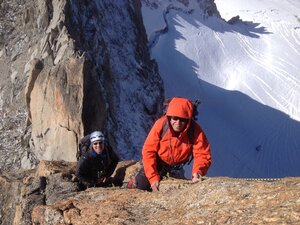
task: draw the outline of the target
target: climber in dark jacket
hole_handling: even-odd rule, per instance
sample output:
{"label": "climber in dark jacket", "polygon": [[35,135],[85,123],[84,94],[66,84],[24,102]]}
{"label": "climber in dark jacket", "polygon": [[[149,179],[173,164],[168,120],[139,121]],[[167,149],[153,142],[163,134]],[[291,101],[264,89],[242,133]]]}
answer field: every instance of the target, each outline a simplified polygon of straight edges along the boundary
{"label": "climber in dark jacket", "polygon": [[117,155],[113,150],[106,142],[105,138],[102,132],[98,131],[95,131],[90,134],[90,140],[91,144],[89,149],[80,159],[77,165],[76,171],[76,175],[79,181],[78,186],[79,190],[84,190],[90,187],[104,187],[110,185],[110,181],[111,177],[118,163],[119,159]]}

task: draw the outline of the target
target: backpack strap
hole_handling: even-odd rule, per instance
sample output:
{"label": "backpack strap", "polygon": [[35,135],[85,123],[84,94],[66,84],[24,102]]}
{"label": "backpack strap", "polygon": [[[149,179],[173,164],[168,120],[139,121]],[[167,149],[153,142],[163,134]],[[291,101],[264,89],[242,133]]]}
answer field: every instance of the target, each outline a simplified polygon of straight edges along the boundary
{"label": "backpack strap", "polygon": [[167,131],[169,127],[168,126],[168,119],[166,118],[163,123],[162,129],[160,133],[160,140],[161,140],[163,136],[164,136]]}
{"label": "backpack strap", "polygon": [[188,132],[189,144],[191,144],[191,153],[189,157],[190,159],[184,163],[184,166],[187,162],[187,165],[190,165],[191,161],[192,163],[193,157],[193,153],[194,137],[195,123],[196,122],[192,119],[190,123],[190,126]]}
{"label": "backpack strap", "polygon": [[195,125],[195,121],[192,119],[190,123],[190,126],[188,132],[189,144],[192,144],[193,146],[194,142],[194,133]]}

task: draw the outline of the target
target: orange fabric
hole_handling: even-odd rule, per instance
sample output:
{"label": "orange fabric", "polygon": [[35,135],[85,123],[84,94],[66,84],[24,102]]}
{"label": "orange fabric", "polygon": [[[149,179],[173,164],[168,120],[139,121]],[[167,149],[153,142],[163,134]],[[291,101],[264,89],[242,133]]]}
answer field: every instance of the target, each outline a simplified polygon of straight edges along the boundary
{"label": "orange fabric", "polygon": [[193,110],[193,106],[192,102],[187,99],[183,98],[174,97],[169,103],[166,115],[169,116],[175,116],[187,119],[191,119],[192,117]]}
{"label": "orange fabric", "polygon": [[[211,159],[210,146],[206,137],[203,131],[197,123],[195,123],[194,130],[194,141],[193,146],[189,142],[188,131],[190,124],[190,119],[186,128],[177,137],[168,120],[168,124],[169,128],[160,140],[160,135],[163,128],[164,121],[167,120],[167,116],[163,116],[155,122],[146,139],[142,151],[143,163],[146,176],[151,184],[160,180],[157,169],[156,160],[157,155],[165,162],[170,165],[174,165],[182,163],[186,161],[193,150],[194,162],[192,170],[192,174],[199,173],[203,176],[206,174],[208,169],[211,164]],[[173,98],[170,103],[166,114],[169,116],[174,116],[186,118],[192,118],[192,104],[189,100],[180,98]],[[183,117],[183,115],[187,116],[189,117]]]}

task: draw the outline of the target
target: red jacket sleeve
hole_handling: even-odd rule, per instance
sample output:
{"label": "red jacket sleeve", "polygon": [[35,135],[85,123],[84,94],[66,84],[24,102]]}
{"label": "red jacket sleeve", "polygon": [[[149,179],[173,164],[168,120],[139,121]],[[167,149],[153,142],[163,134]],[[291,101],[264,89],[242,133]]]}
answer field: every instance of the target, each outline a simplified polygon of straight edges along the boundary
{"label": "red jacket sleeve", "polygon": [[211,164],[211,155],[210,146],[205,134],[199,125],[195,126],[195,140],[194,144],[193,149],[194,162],[192,170],[192,174],[196,173],[200,173],[203,177],[206,174]]}
{"label": "red jacket sleeve", "polygon": [[162,119],[157,120],[150,131],[145,141],[142,151],[143,162],[145,174],[151,184],[155,182],[160,180],[160,178],[157,169],[156,158],[159,147],[160,137],[160,133],[162,129],[164,118],[160,118]]}

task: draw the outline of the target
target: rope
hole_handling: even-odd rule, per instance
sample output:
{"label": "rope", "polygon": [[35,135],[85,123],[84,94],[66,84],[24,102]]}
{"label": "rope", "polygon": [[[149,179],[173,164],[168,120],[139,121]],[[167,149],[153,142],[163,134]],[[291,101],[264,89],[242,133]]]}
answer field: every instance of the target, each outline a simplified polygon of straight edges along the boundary
{"label": "rope", "polygon": [[240,180],[253,181],[278,181],[283,179],[281,178],[233,178],[236,179]]}

